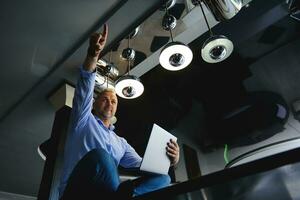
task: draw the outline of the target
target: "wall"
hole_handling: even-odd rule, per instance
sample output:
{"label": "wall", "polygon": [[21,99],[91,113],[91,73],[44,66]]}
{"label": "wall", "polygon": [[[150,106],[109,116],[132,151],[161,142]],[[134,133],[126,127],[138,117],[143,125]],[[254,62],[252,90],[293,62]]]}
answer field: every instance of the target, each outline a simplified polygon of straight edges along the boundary
{"label": "wall", "polygon": [[0,200],[36,200],[36,197],[29,196],[17,194],[4,192],[0,191]]}
{"label": "wall", "polygon": [[[180,160],[178,164],[175,172],[177,181],[186,181],[187,179],[187,175],[185,163],[184,159],[184,155],[182,151],[182,144],[186,144],[198,151],[199,166],[200,165],[201,166],[201,156],[199,153],[199,148],[197,142],[198,138],[198,134],[203,130],[203,126],[198,122],[203,118],[201,105],[195,101],[194,100],[190,111],[178,124],[177,127],[170,131],[173,134],[178,137],[178,143],[180,146]],[[201,171],[201,167],[200,168]]]}

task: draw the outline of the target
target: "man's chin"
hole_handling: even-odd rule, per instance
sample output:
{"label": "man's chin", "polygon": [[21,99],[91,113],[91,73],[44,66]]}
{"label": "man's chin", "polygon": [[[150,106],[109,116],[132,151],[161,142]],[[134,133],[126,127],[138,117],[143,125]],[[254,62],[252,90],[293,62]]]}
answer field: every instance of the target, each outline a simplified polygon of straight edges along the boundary
{"label": "man's chin", "polygon": [[108,120],[109,120],[114,116],[110,114],[104,114],[106,115],[102,115],[103,119]]}

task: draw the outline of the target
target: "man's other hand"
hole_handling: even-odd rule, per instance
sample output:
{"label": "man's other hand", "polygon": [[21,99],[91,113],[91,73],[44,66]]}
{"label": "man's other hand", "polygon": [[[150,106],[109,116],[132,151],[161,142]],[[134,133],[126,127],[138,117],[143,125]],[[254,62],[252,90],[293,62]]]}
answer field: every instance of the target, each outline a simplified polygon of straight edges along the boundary
{"label": "man's other hand", "polygon": [[167,143],[167,147],[166,148],[168,157],[169,157],[171,162],[171,166],[173,166],[177,164],[179,160],[180,155],[178,154],[180,154],[180,150],[179,146],[176,141],[175,141],[171,139],[170,142]]}

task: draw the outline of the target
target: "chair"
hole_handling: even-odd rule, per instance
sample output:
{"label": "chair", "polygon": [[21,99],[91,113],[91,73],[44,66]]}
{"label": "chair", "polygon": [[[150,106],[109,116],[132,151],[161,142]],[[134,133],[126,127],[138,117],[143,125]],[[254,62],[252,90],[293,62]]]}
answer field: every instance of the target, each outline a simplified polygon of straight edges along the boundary
{"label": "chair", "polygon": [[215,121],[212,133],[212,140],[217,145],[229,144],[232,147],[236,147],[258,143],[284,130],[284,125],[289,117],[289,108],[282,96],[276,93],[268,91],[258,91],[254,92],[250,92],[240,101],[239,105],[227,112],[223,113],[220,119]]}

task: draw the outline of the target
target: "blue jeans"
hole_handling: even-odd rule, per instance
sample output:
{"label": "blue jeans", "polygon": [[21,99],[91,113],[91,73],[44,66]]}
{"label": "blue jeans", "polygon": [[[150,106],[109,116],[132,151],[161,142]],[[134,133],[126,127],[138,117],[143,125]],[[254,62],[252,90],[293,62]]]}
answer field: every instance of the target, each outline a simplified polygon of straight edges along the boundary
{"label": "blue jeans", "polygon": [[[85,155],[78,163],[71,174],[67,185],[61,200],[76,199],[99,199],[99,197],[107,195],[114,195],[119,187],[120,183],[119,175],[117,167],[113,159],[105,150],[101,149],[94,149]],[[139,195],[159,189],[168,186],[170,183],[170,177],[167,175],[146,175],[140,178],[140,183],[134,188],[133,195]]]}

